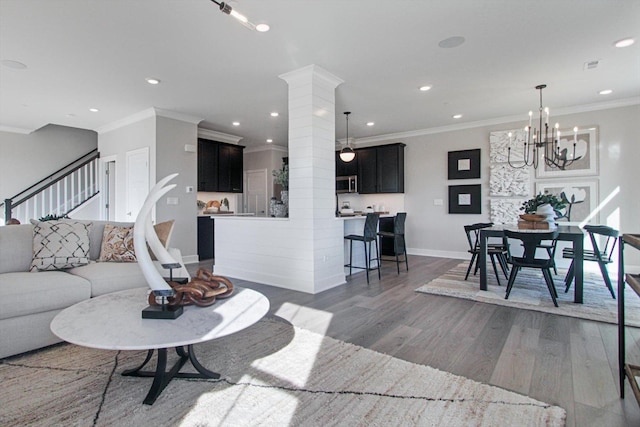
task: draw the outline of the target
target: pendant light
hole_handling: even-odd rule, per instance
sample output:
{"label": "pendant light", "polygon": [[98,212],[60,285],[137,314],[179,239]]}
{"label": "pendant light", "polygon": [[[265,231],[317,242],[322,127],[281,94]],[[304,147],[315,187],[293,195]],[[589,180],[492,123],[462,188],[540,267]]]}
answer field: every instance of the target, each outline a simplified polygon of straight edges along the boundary
{"label": "pendant light", "polygon": [[346,119],[346,146],[341,150],[339,155],[341,160],[344,162],[350,162],[354,160],[356,155],[355,151],[349,147],[348,126],[348,119],[350,112],[344,112]]}

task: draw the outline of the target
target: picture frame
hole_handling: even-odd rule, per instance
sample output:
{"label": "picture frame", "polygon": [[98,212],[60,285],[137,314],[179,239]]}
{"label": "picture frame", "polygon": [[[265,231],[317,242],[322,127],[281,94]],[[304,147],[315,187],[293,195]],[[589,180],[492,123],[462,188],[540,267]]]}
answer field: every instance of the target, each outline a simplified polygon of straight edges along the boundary
{"label": "picture frame", "polygon": [[575,181],[542,181],[536,182],[536,194],[548,192],[557,196],[569,205],[561,211],[565,217],[557,219],[556,222],[561,225],[574,225],[597,224],[599,221],[599,215],[597,210],[599,198],[598,197],[598,180]]}
{"label": "picture frame", "polygon": [[579,158],[563,168],[549,166],[545,163],[543,149],[539,153],[539,164],[536,170],[536,178],[559,178],[581,176],[598,175],[598,130],[597,126],[587,126],[576,131],[572,129],[560,130],[560,136],[558,144],[560,149],[566,149],[570,158],[573,153],[573,143],[576,142],[576,157]]}
{"label": "picture frame", "polygon": [[448,187],[449,203],[449,214],[481,214],[481,184],[476,184],[474,185],[453,185]]}
{"label": "picture frame", "polygon": [[481,178],[480,165],[480,161],[481,149],[470,149],[470,150],[448,151],[448,180],[467,179]]}

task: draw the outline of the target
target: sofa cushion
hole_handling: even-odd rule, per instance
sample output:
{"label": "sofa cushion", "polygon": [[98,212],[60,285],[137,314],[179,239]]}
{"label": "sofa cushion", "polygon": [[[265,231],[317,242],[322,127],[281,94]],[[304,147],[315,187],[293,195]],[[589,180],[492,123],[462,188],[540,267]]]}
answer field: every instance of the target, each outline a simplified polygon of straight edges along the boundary
{"label": "sofa cushion", "polygon": [[86,279],[59,271],[44,271],[35,273],[25,272],[4,273],[0,275],[0,318],[3,319],[66,308],[78,302],[88,299],[91,294],[91,285]]}
{"label": "sofa cushion", "polygon": [[33,252],[33,226],[29,224],[17,225],[0,226],[0,273],[15,272],[25,272],[29,271]]}
{"label": "sofa cushion", "polygon": [[83,278],[87,280],[91,283],[91,298],[108,293],[139,287],[148,287],[147,283],[138,264],[138,263],[93,262],[84,266],[65,270],[66,272]]}
{"label": "sofa cushion", "polygon": [[30,270],[54,270],[65,269],[87,264],[89,260],[89,229],[93,223],[80,222],[71,220],[49,221],[43,222],[32,220],[33,228],[33,257]]}
{"label": "sofa cushion", "polygon": [[103,262],[136,262],[136,257],[134,245],[133,231],[133,227],[123,227],[110,224],[105,224],[101,247],[100,256],[98,261]]}

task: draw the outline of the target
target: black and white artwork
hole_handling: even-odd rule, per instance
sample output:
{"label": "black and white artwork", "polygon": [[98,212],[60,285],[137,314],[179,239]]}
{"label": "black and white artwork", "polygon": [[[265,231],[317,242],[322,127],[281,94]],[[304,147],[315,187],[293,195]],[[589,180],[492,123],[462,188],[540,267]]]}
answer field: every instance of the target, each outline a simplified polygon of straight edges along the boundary
{"label": "black and white artwork", "polygon": [[449,186],[449,214],[481,214],[481,184],[475,185],[461,185]]}
{"label": "black and white artwork", "polygon": [[481,149],[472,149],[468,150],[452,151],[448,152],[448,180],[463,179],[467,179],[480,178],[480,159]]}

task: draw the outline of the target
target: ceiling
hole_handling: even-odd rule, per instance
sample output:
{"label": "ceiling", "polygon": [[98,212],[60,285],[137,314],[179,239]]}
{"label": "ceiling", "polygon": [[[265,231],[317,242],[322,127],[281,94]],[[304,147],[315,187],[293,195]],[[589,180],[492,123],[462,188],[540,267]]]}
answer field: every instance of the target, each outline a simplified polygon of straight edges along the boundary
{"label": "ceiling", "polygon": [[[395,0],[243,0],[229,3],[253,22],[270,24],[269,33],[248,30],[208,0],[0,0],[0,97],[0,129],[29,132],[50,123],[98,131],[151,107],[202,118],[201,127],[243,137],[240,143],[247,146],[266,146],[268,137],[276,145],[287,145],[287,83],[277,76],[315,63],[345,81],[336,90],[336,140],[345,138],[344,111],[350,110],[349,135],[359,141],[374,140],[379,135],[405,135],[435,128],[446,128],[499,119],[526,120],[528,111],[537,109],[539,101],[535,86],[545,82],[544,104],[550,107],[551,115],[595,108],[640,103],[640,0],[557,0],[553,1],[507,0]],[[440,48],[439,42],[453,36],[464,36],[465,42],[456,48]],[[636,38],[634,46],[616,49],[613,42],[628,37]],[[162,81],[154,87],[144,81],[150,76]],[[585,69],[585,62],[598,61],[597,68]],[[24,69],[12,68],[15,60],[28,66]],[[431,84],[432,89],[423,93],[417,88]],[[604,96],[598,92],[610,88],[614,93]]]}

